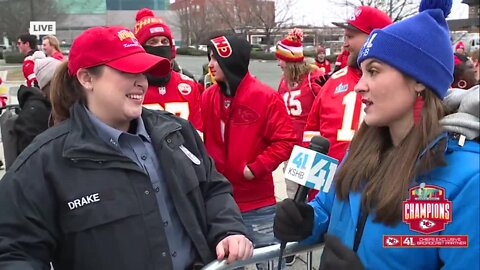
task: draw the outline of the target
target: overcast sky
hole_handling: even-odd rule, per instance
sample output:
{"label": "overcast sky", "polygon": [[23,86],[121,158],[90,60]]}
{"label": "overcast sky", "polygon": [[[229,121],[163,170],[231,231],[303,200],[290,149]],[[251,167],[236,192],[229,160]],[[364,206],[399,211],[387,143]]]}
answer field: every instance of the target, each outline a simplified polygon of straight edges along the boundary
{"label": "overcast sky", "polygon": [[[343,21],[351,14],[343,7],[331,3],[335,0],[296,0],[296,6],[292,8],[294,20],[296,24],[307,24],[320,26],[323,25],[331,25],[331,22],[338,21]],[[468,18],[468,5],[462,4],[462,0],[453,0],[452,12],[447,19],[462,18]],[[279,3],[284,1],[276,1]]]}
{"label": "overcast sky", "polygon": [[[297,4],[290,10],[292,11],[295,24],[306,24],[320,26],[324,25],[331,26],[331,22],[339,21],[343,21],[351,14],[344,8],[334,4],[331,2],[338,1],[344,1],[342,0],[292,0]],[[462,4],[462,0],[453,0],[453,4],[452,11],[448,19],[461,18],[468,18],[468,5]],[[285,2],[287,0],[276,0],[277,5]],[[170,0],[171,4],[175,0]],[[414,1],[420,2],[420,0],[416,0]]]}

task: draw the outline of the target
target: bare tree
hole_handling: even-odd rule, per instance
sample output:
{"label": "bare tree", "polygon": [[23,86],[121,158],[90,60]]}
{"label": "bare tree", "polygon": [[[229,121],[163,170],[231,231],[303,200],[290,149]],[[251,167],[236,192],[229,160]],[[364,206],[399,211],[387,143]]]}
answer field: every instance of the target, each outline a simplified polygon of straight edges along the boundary
{"label": "bare tree", "polygon": [[4,33],[11,40],[15,40],[18,35],[22,33],[28,33],[30,21],[37,21],[42,20],[55,21],[59,14],[59,10],[56,0],[1,0],[0,17],[0,33]]}
{"label": "bare tree", "polygon": [[271,13],[270,9],[272,8],[271,1],[263,0],[256,0],[256,4],[253,3],[249,5],[248,13],[248,17],[247,21],[250,22],[249,27],[253,28],[262,29],[265,37],[264,43],[268,45],[273,45],[274,41],[274,37],[281,29],[286,27],[292,24],[293,20],[292,13],[291,14],[292,7],[296,4],[296,0],[276,0],[274,5],[275,11]]}
{"label": "bare tree", "polygon": [[261,29],[265,37],[265,43],[270,45],[274,42],[273,37],[277,34],[279,30],[292,22],[292,16],[290,11],[296,0],[207,0],[202,7],[197,7],[194,0],[183,0],[178,2],[175,7],[179,20],[179,24],[182,34],[182,44],[203,44],[214,33],[234,33],[246,36],[249,30],[254,29]]}
{"label": "bare tree", "polygon": [[273,37],[277,34],[280,29],[292,23],[293,19],[290,9],[295,5],[296,0],[215,0],[209,0],[214,3],[211,7],[213,12],[217,14],[218,20],[223,26],[224,30],[229,30],[245,36],[250,29],[263,30],[262,32],[265,36],[264,42],[269,45],[272,45],[274,41]]}
{"label": "bare tree", "polygon": [[394,21],[399,21],[406,17],[416,14],[418,11],[418,1],[412,0],[329,0],[333,3],[337,4],[338,6],[349,7],[353,8],[359,6],[372,6],[377,8],[383,11],[388,14],[390,18]]}
{"label": "bare tree", "polygon": [[201,6],[197,5],[197,0],[183,0],[179,1],[177,0],[175,4],[175,8],[178,19],[178,25],[175,25],[180,28],[182,37],[182,45],[193,45],[197,46],[206,42],[211,33],[220,30],[220,26],[218,22],[218,17],[215,15],[213,19],[211,14],[216,14],[217,9],[213,10],[209,5]]}
{"label": "bare tree", "polygon": [[210,0],[206,8],[207,12],[207,16],[210,16],[209,20],[218,22],[215,31],[222,31],[220,30],[235,32],[239,33],[243,31],[245,27],[245,16],[241,12],[242,6],[242,0]]}

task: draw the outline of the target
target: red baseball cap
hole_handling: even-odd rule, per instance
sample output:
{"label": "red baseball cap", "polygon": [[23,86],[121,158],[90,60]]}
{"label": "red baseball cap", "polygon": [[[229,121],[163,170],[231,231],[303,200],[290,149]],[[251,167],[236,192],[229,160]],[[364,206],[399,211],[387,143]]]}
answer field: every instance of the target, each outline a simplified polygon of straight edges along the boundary
{"label": "red baseball cap", "polygon": [[346,28],[356,30],[369,34],[375,29],[380,29],[385,27],[393,23],[391,19],[387,14],[380,10],[376,8],[368,6],[358,6],[354,12],[346,22],[333,22],[332,24],[342,28]]}
{"label": "red baseball cap", "polygon": [[88,68],[101,65],[105,65],[117,70],[128,73],[148,73],[160,77],[166,76],[170,72],[171,66],[168,59],[146,53],[141,45],[130,30],[121,26],[102,26],[87,29],[74,40],[70,50],[68,65],[68,69],[70,76],[75,76],[77,72],[80,68]]}

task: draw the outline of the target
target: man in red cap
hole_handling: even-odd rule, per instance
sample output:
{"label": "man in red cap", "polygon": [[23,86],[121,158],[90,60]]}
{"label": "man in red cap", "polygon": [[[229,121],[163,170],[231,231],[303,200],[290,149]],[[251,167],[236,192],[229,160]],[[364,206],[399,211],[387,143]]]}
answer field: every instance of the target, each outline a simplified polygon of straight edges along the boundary
{"label": "man in red cap", "polygon": [[321,46],[320,45],[317,49],[317,56],[315,59],[315,63],[320,69],[324,74],[329,74],[331,71],[331,64],[329,60],[327,58],[326,60],[325,50],[326,49]]}
{"label": "man in red cap", "polygon": [[[345,30],[344,50],[348,51],[348,62],[346,67],[332,74],[328,81],[323,86],[322,90],[316,98],[308,117],[303,138],[303,143],[307,146],[313,136],[321,135],[330,141],[330,149],[328,155],[340,161],[342,160],[348,145],[361,122],[364,114],[361,99],[354,90],[354,87],[361,77],[361,72],[357,65],[357,56],[368,36],[374,29],[382,28],[392,23],[392,20],[383,12],[375,8],[367,6],[361,6],[356,8],[353,15],[344,23],[333,23]],[[309,195],[310,200],[317,194],[314,192]]]}
{"label": "man in red cap", "polygon": [[[147,76],[149,85],[144,102],[145,107],[153,109],[159,109],[168,111],[190,121],[197,130],[202,130],[202,122],[200,110],[200,92],[197,84],[194,80],[187,76],[171,70],[171,72],[164,77]],[[136,22],[134,30],[135,35],[142,46],[148,53],[166,58],[171,60],[175,58],[175,47],[170,28],[165,23],[161,18],[157,18],[151,10],[145,8],[138,11],[136,15]]]}

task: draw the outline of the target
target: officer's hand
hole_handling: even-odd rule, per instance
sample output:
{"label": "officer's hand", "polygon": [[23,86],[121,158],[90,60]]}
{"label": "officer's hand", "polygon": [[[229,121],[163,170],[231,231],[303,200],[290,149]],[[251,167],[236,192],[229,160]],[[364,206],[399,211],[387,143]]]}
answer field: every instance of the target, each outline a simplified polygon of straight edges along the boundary
{"label": "officer's hand", "polygon": [[297,241],[305,239],[307,236],[311,235],[313,227],[314,213],[313,208],[309,205],[305,203],[298,203],[290,199],[286,199],[276,205],[276,214],[274,220],[274,233],[275,237],[283,241]]}
{"label": "officer's hand", "polygon": [[318,85],[322,86],[327,82],[330,77],[330,75],[328,74],[323,74],[325,75],[321,76],[317,79],[315,81]]}
{"label": "officer's hand", "polygon": [[226,237],[221,241],[217,244],[216,248],[217,260],[221,260],[227,257],[227,263],[235,262],[233,261],[238,260],[244,260],[252,257],[254,248],[252,242],[247,238],[243,235],[231,235]]}
{"label": "officer's hand", "polygon": [[245,166],[244,171],[243,173],[245,178],[248,180],[253,180],[255,177],[253,173],[249,168],[248,166]]}
{"label": "officer's hand", "polygon": [[325,244],[321,260],[320,270],[328,270],[332,269],[345,270],[363,270],[364,268],[359,258],[355,252],[347,247],[342,243],[340,239],[333,235],[328,235],[328,233],[325,237]]}

